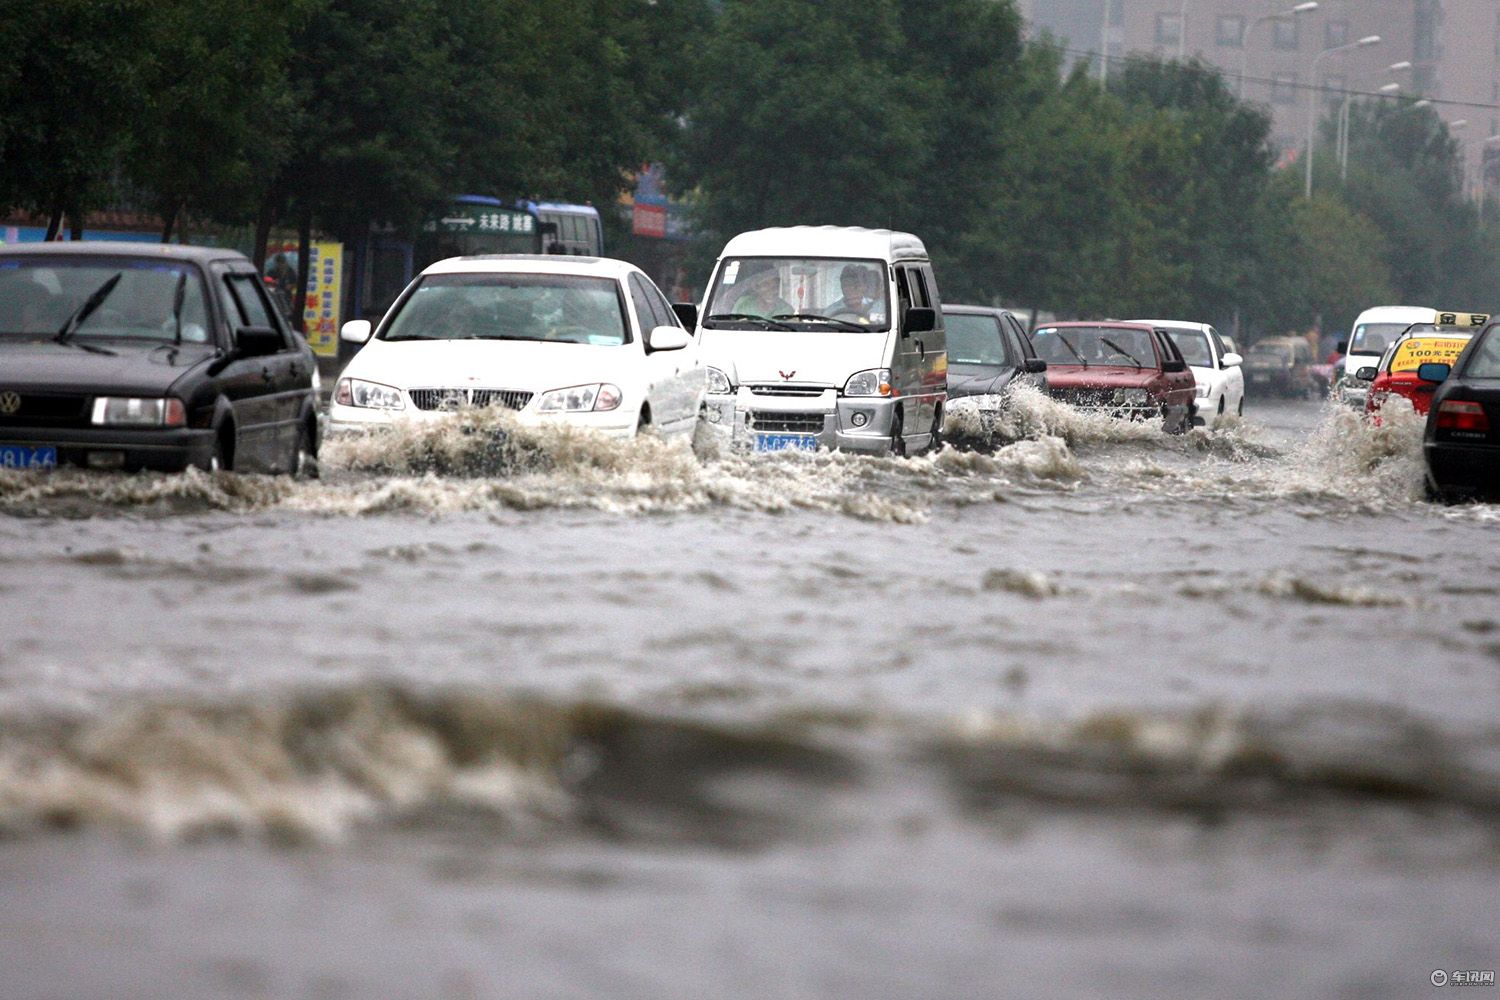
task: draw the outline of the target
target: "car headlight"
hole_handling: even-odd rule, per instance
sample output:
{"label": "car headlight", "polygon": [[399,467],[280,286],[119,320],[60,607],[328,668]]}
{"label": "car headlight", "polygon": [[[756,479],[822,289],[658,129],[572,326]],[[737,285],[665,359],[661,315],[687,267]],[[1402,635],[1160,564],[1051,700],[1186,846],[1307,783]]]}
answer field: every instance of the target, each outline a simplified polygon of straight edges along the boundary
{"label": "car headlight", "polygon": [[710,366],[705,368],[707,392],[714,394],[731,394],[734,390],[728,375],[724,371]]}
{"label": "car headlight", "polygon": [[1135,406],[1146,405],[1149,401],[1149,394],[1147,390],[1139,388],[1116,390],[1113,395],[1113,401],[1114,405]]}
{"label": "car headlight", "polygon": [[537,412],[594,412],[614,410],[620,405],[622,398],[621,390],[612,383],[582,385],[551,390],[541,394],[537,404]]}
{"label": "car headlight", "polygon": [[91,423],[96,426],[178,427],[186,425],[185,407],[181,400],[174,398],[102,397],[96,397],[93,404]]}
{"label": "car headlight", "polygon": [[894,393],[891,384],[891,373],[889,369],[876,369],[858,372],[847,380],[843,392],[844,396],[890,396]]}
{"label": "car headlight", "polygon": [[1211,393],[1211,386],[1206,383],[1200,383],[1196,385],[1195,393],[1197,398],[1207,398]]}
{"label": "car headlight", "polygon": [[341,405],[357,407],[396,410],[404,409],[404,403],[400,390],[390,386],[351,378],[341,378],[336,385],[335,402]]}

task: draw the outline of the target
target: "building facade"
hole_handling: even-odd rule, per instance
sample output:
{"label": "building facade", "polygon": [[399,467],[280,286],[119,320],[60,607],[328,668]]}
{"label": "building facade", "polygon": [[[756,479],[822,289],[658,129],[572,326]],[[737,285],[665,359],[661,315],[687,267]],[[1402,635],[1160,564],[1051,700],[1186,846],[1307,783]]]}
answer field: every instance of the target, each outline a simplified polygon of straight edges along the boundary
{"label": "building facade", "polygon": [[[1463,151],[1466,183],[1476,197],[1486,176],[1491,199],[1500,187],[1500,141],[1485,141],[1500,134],[1500,4],[1493,0],[1319,0],[1315,10],[1291,13],[1300,0],[1020,0],[1031,37],[1046,33],[1064,41],[1074,59],[1094,59],[1101,50],[1112,59],[1138,53],[1200,59],[1221,69],[1230,88],[1273,112],[1272,143],[1289,159],[1302,155],[1309,126],[1343,101],[1347,92],[1427,99],[1450,126]],[[1371,36],[1381,37],[1377,44],[1330,52]]]}

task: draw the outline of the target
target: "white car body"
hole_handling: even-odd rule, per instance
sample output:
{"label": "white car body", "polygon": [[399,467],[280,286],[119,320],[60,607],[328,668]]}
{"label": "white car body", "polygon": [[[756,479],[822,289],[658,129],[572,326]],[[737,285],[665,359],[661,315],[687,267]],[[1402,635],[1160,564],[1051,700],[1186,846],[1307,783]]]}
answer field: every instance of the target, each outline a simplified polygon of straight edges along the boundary
{"label": "white car body", "polygon": [[1381,306],[1364,310],[1356,318],[1348,338],[1339,348],[1345,353],[1340,366],[1335,369],[1335,390],[1339,399],[1362,411],[1366,405],[1370,383],[1355,380],[1355,373],[1364,367],[1377,367],[1385,350],[1405,329],[1414,324],[1429,324],[1435,322],[1438,313],[1434,308],[1405,306]]}
{"label": "white car body", "polygon": [[[515,409],[523,424],[564,423],[619,437],[633,436],[645,421],[664,435],[691,435],[699,417],[705,382],[698,344],[692,333],[684,328],[664,296],[641,270],[623,261],[560,255],[490,255],[446,259],[429,266],[400,296],[370,337],[370,324],[358,320],[345,325],[343,339],[367,342],[341,374],[330,405],[329,424],[331,431],[363,430],[404,421],[443,421],[455,407],[489,401]],[[625,343],[603,344],[526,339],[444,339],[391,341],[383,338],[412,294],[432,275],[568,275],[608,279],[616,284],[628,338]],[[597,384],[619,387],[619,404],[607,410],[540,412],[539,405],[547,392]],[[352,379],[399,391],[400,407],[351,406],[343,386]],[[651,350],[653,336],[661,346]]]}
{"label": "white car body", "polygon": [[1203,338],[1212,363],[1209,367],[1188,363],[1196,383],[1193,424],[1214,427],[1224,416],[1244,414],[1245,382],[1240,355],[1232,351],[1211,325],[1193,322],[1160,320],[1134,320],[1166,331],[1178,344],[1186,357],[1191,353],[1183,347],[1183,336]]}

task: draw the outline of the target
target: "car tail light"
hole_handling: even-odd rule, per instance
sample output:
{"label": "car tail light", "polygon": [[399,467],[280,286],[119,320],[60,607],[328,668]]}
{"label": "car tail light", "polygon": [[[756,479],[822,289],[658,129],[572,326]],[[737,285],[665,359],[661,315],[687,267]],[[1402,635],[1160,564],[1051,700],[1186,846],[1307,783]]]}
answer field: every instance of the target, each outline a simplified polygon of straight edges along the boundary
{"label": "car tail light", "polygon": [[1438,406],[1437,429],[1464,432],[1488,432],[1490,428],[1488,419],[1482,405],[1474,401],[1445,400]]}

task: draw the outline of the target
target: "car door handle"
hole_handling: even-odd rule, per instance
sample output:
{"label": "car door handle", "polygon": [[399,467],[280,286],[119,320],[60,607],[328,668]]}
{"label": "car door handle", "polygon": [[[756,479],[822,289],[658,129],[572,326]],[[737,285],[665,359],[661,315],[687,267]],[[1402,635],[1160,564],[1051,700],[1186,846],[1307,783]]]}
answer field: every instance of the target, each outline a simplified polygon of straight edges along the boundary
{"label": "car door handle", "polygon": [[272,369],[269,367],[263,367],[262,372],[263,379],[267,382],[270,382],[274,380],[274,375]]}

